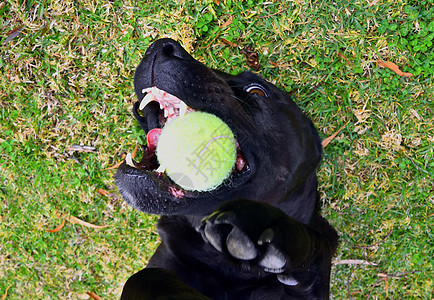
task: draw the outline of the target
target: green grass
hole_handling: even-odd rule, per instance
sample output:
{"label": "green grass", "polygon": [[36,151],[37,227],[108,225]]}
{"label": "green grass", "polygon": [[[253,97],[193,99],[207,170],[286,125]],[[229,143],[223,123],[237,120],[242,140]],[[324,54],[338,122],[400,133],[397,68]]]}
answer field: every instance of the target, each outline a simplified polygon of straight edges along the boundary
{"label": "green grass", "polygon": [[[369,7],[370,1],[218,1],[140,1],[40,1],[0,2],[1,61],[0,96],[0,266],[0,297],[9,288],[5,299],[88,299],[87,293],[93,291],[104,299],[118,299],[124,282],[131,274],[144,266],[159,242],[154,226],[156,218],[135,211],[122,201],[113,182],[113,171],[103,170],[118,162],[143,138],[137,124],[131,117],[130,110],[135,99],[132,82],[134,70],[148,45],[159,37],[175,37],[197,58],[211,67],[234,73],[248,68],[241,50],[251,44],[259,54],[259,74],[294,95],[297,102],[316,124],[324,139],[344,126],[342,132],[326,147],[319,175],[324,214],[339,231],[341,242],[332,271],[331,293],[334,299],[431,299],[433,287],[434,129],[434,53],[432,44],[434,36],[433,0],[403,1],[382,0]],[[97,225],[110,225],[102,229],[93,229],[69,222],[58,232],[46,232],[60,225],[62,215],[73,216]],[[402,78],[393,72],[378,66],[377,59],[394,62],[403,71],[415,74],[411,79]],[[73,144],[97,147],[95,152],[72,151]],[[344,260],[364,260],[372,265],[351,264]],[[23,30],[15,37],[12,31],[21,26]],[[99,188],[108,191],[106,197],[98,192]]]}

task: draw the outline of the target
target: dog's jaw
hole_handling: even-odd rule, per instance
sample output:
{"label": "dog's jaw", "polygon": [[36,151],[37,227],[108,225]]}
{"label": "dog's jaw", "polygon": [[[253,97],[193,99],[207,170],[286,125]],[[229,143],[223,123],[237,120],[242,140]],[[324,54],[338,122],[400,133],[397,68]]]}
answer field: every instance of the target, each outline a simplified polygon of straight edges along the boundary
{"label": "dog's jaw", "polygon": [[[145,171],[129,166],[124,162],[118,169],[115,176],[115,181],[119,191],[127,203],[137,209],[147,213],[161,215],[188,215],[203,216],[208,214],[212,211],[222,202],[232,195],[236,197],[238,190],[232,186],[223,186],[211,192],[200,192],[179,190],[164,173],[158,173],[151,171]],[[247,181],[244,179],[239,180],[231,184],[244,185]]]}

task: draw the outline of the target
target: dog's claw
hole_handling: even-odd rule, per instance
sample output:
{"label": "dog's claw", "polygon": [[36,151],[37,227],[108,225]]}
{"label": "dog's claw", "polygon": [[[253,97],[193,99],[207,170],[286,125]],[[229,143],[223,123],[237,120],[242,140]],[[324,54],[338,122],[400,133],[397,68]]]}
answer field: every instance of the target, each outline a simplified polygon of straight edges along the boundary
{"label": "dog's claw", "polygon": [[[237,212],[229,210],[223,211],[218,210],[203,219],[197,229],[202,235],[203,239],[220,252],[226,252],[235,259],[246,261],[258,259],[257,263],[266,273],[282,274],[285,270],[288,262],[284,254],[274,245],[276,234],[275,229],[269,227],[262,231],[257,239],[251,239],[242,228],[237,225],[239,222]],[[287,285],[291,285],[293,281],[282,277],[282,279]]]}
{"label": "dog's claw", "polygon": [[218,214],[214,221],[215,224],[233,224],[236,218],[236,216],[234,212],[228,211],[230,212],[225,212]]}
{"label": "dog's claw", "polygon": [[269,244],[273,241],[274,237],[274,230],[270,228],[269,228],[265,230],[264,230],[258,240],[258,242],[257,240],[258,245]]}
{"label": "dog's claw", "polygon": [[221,213],[220,211],[215,211],[209,215],[205,217],[201,220],[201,224],[204,224],[210,220],[211,220],[215,219],[217,215]]}
{"label": "dog's claw", "polygon": [[267,249],[263,258],[259,263],[260,266],[264,267],[265,271],[271,273],[283,273],[283,268],[287,262],[285,256],[272,244],[275,234],[274,230],[271,228],[267,228],[269,229],[264,230],[261,235],[257,241],[258,245],[267,245]]}

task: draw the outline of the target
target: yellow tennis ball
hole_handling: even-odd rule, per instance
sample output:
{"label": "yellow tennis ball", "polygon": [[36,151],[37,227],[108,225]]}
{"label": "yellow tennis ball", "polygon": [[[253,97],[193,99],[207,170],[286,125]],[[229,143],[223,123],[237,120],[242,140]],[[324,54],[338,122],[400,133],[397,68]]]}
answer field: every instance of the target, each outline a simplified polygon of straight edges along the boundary
{"label": "yellow tennis ball", "polygon": [[165,125],[158,140],[156,152],[158,160],[160,164],[170,178],[177,184],[186,190],[205,191],[209,191],[214,189],[222,183],[231,173],[235,166],[237,154],[236,143],[233,133],[226,123],[216,116],[208,113],[200,112],[191,112],[182,117],[176,118]]}

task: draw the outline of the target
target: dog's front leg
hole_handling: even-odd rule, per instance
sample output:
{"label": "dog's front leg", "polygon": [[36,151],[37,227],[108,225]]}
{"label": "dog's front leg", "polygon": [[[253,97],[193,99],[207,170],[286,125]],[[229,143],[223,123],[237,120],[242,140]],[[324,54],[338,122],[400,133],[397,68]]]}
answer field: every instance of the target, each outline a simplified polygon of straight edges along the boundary
{"label": "dog's front leg", "polygon": [[230,263],[235,264],[255,274],[273,275],[284,287],[285,293],[289,296],[323,299],[328,298],[331,260],[336,242],[325,234],[308,225],[302,223],[286,215],[283,211],[268,204],[245,200],[238,200],[223,204],[219,209],[204,219],[198,229],[204,239],[216,249],[226,256]]}

